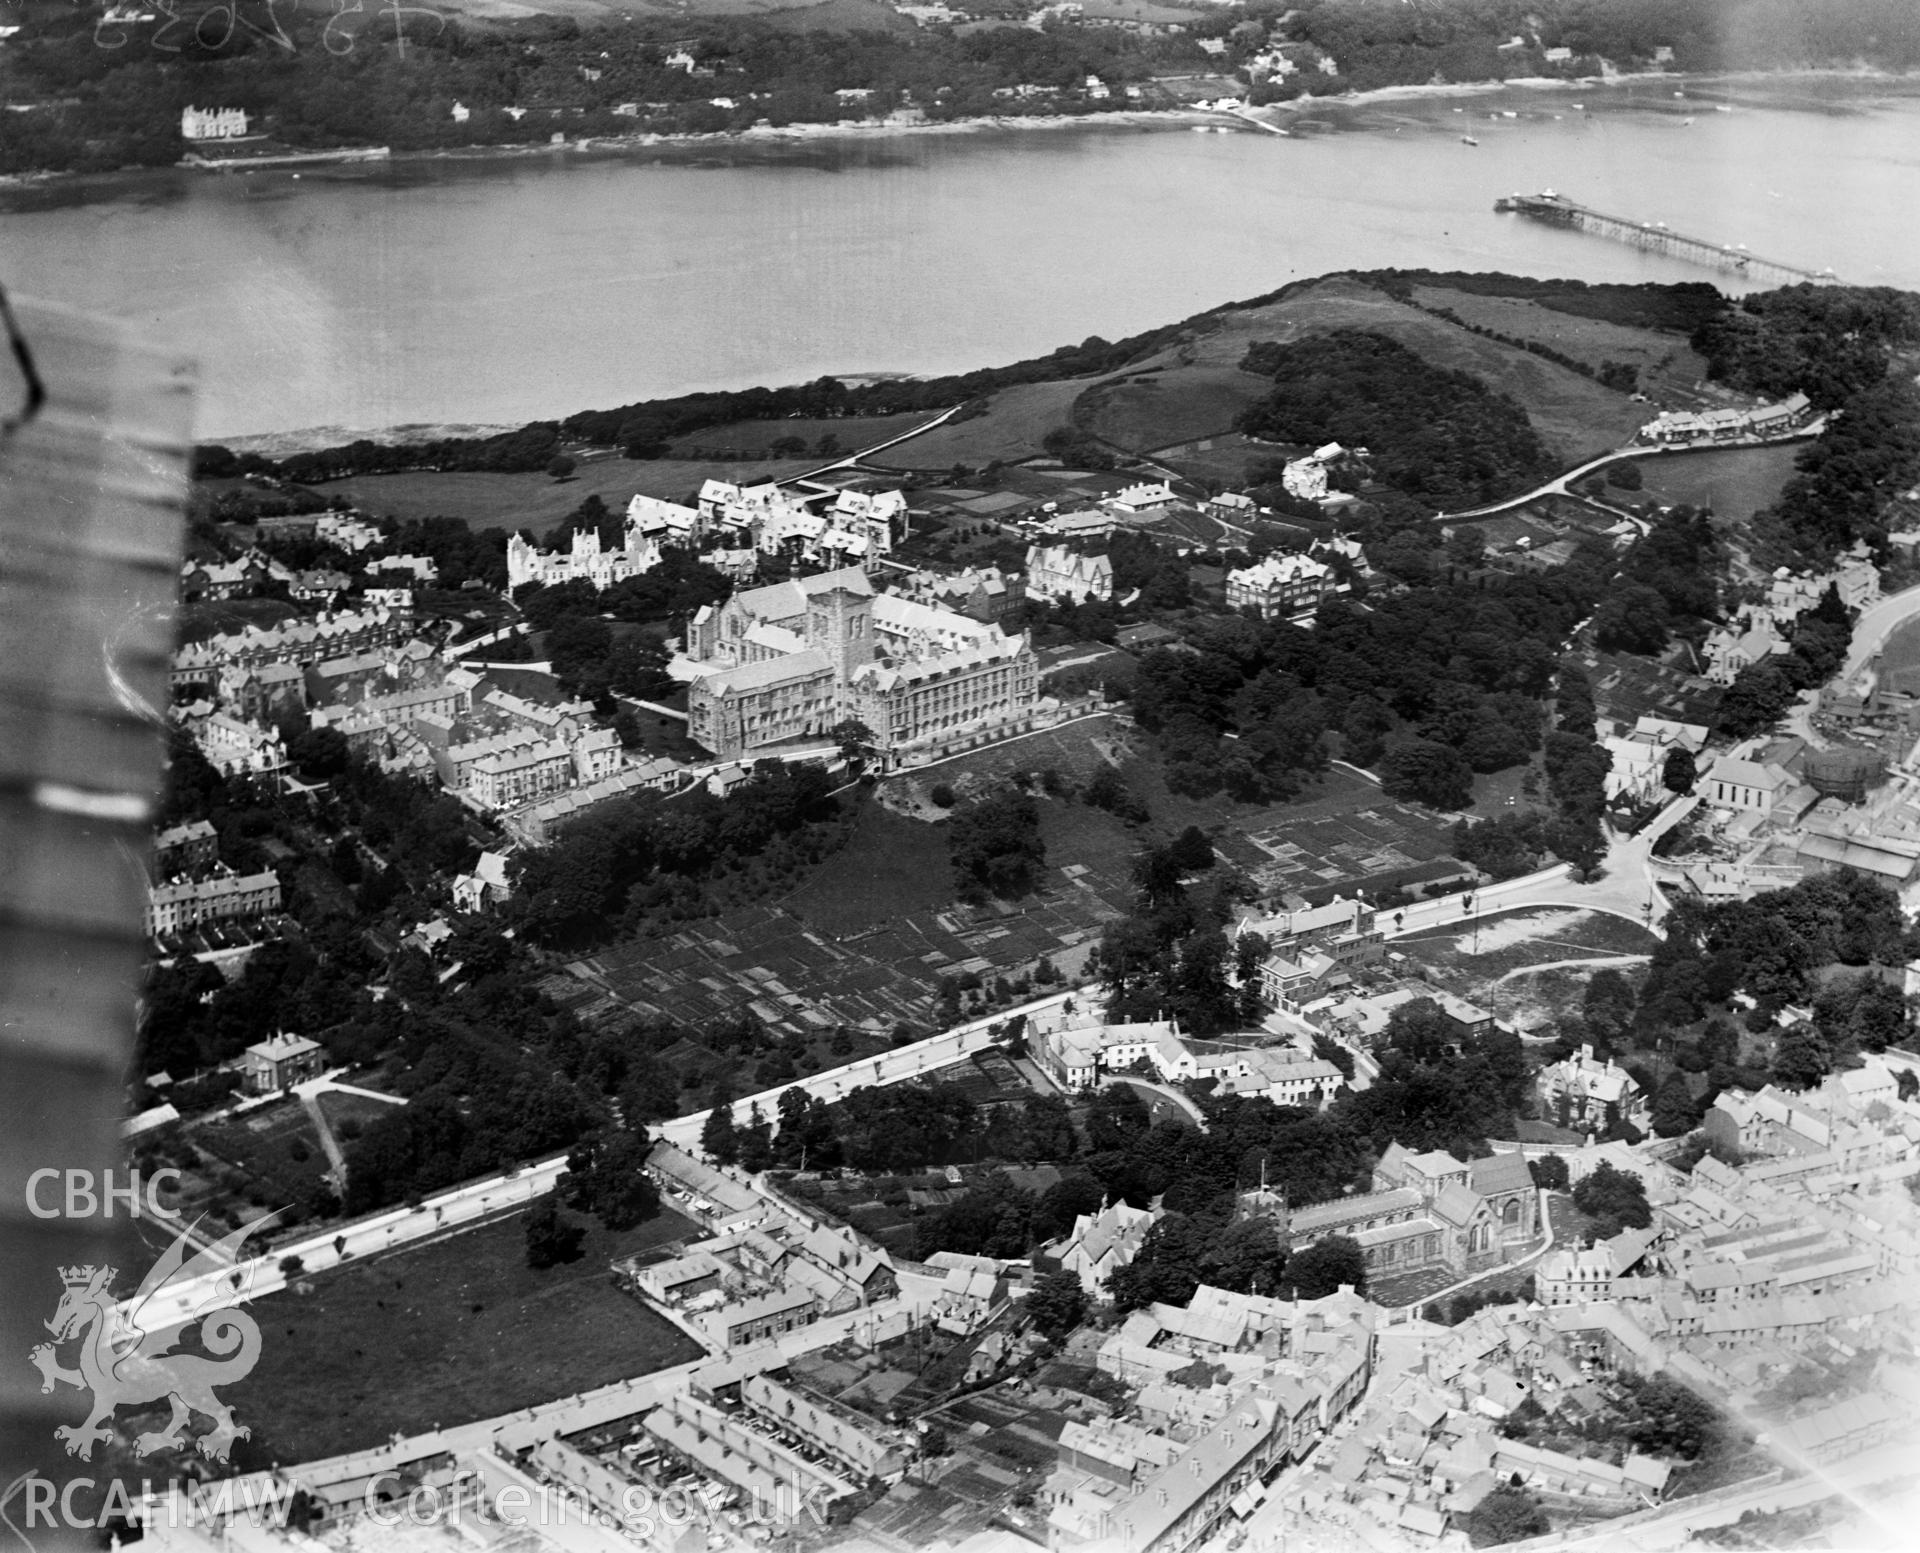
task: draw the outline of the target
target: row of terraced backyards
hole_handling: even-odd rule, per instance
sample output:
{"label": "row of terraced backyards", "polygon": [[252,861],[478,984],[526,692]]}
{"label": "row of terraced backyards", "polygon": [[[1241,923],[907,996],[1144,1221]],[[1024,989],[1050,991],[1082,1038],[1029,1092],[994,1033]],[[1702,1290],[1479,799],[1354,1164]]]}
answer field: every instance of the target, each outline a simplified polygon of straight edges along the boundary
{"label": "row of terraced backyards", "polygon": [[[951,1205],[972,1188],[1004,1175],[1020,1189],[1037,1195],[1061,1180],[1062,1171],[1054,1165],[1014,1166],[996,1162],[982,1163],[972,1157],[982,1152],[977,1140],[986,1134],[988,1122],[977,1118],[973,1134],[958,1141],[954,1163],[930,1165],[923,1171],[894,1174],[864,1174],[853,1172],[798,1174],[782,1182],[786,1192],[882,1244],[897,1256],[914,1256],[916,1222]],[[988,1062],[980,1068],[961,1063],[927,1076],[932,1080],[966,1089],[979,1106],[1014,1104],[1032,1098],[1037,1089],[1025,1082],[1014,1065],[1005,1058],[986,1054]]]}
{"label": "row of terraced backyards", "polygon": [[299,1461],[382,1443],[394,1432],[412,1434],[494,1416],[698,1358],[701,1349],[673,1325],[616,1287],[607,1270],[612,1259],[665,1248],[701,1233],[690,1221],[667,1212],[618,1234],[591,1222],[576,1260],[537,1272],[526,1265],[523,1214],[303,1279],[253,1305],[262,1333],[260,1361],[246,1380],[224,1389],[225,1398],[255,1429],[255,1443],[281,1461]]}
{"label": "row of terraced backyards", "polygon": [[928,1416],[947,1431],[953,1452],[934,1466],[937,1477],[930,1485],[915,1481],[901,1485],[855,1521],[855,1527],[887,1547],[929,1546],[937,1541],[953,1541],[989,1519],[1020,1527],[1035,1539],[1044,1534],[1043,1511],[1031,1503],[1055,1465],[1060,1435],[1071,1420],[1097,1424],[1111,1414],[1102,1400],[1073,1388],[1072,1378],[1089,1376],[1087,1370],[1054,1363],[1030,1381],[1005,1381],[940,1407]]}
{"label": "row of terraced backyards", "polygon": [[1588,676],[1600,715],[1629,730],[1642,715],[1712,726],[1721,691],[1701,675],[1690,647],[1683,643],[1676,644],[1658,659],[1623,653],[1602,653],[1593,646],[1590,634],[1581,638],[1574,652]]}

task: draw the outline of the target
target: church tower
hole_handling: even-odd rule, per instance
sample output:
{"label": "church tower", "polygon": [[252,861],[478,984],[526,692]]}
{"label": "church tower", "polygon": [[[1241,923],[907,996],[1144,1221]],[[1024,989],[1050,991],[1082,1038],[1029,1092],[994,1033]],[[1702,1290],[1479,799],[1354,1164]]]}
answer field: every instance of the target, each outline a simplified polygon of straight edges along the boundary
{"label": "church tower", "polygon": [[872,596],[838,584],[810,597],[807,635],[809,646],[825,652],[833,665],[837,685],[844,688],[857,668],[874,660],[872,609]]}

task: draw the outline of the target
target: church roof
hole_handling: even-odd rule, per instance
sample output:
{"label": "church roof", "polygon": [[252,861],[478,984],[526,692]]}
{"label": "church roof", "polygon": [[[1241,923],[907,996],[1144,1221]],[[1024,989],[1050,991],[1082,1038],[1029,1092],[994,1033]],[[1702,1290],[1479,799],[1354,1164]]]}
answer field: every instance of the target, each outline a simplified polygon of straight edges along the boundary
{"label": "church roof", "polygon": [[1473,1190],[1484,1196],[1492,1196],[1514,1191],[1531,1190],[1534,1184],[1524,1156],[1517,1151],[1493,1154],[1489,1157],[1472,1161],[1469,1167],[1469,1182]]}
{"label": "church roof", "polygon": [[703,691],[715,697],[761,690],[777,685],[796,682],[832,672],[832,664],[826,652],[812,649],[705,676],[700,683]]}
{"label": "church roof", "polygon": [[1464,1227],[1484,1205],[1484,1199],[1469,1187],[1453,1181],[1435,1197],[1431,1205],[1432,1214],[1445,1221]]}

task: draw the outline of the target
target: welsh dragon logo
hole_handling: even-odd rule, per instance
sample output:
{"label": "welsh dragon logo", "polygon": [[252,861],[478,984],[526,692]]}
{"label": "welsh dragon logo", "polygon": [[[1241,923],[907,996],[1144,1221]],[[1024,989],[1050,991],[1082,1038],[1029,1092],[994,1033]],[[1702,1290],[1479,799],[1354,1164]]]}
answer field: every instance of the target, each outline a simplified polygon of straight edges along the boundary
{"label": "welsh dragon logo", "polygon": [[[29,1358],[43,1375],[43,1394],[61,1383],[93,1393],[93,1408],[83,1424],[59,1426],[54,1432],[69,1454],[90,1460],[93,1444],[112,1439],[108,1424],[117,1407],[170,1401],[172,1415],[164,1428],[137,1436],[136,1455],[182,1444],[189,1418],[197,1412],[211,1419],[215,1427],[197,1442],[202,1455],[224,1463],[234,1440],[250,1436],[212,1388],[242,1380],[256,1366],[260,1348],[260,1330],[251,1316],[234,1308],[252,1294],[252,1266],[235,1268],[234,1255],[243,1240],[268,1220],[261,1219],[198,1251],[193,1249],[188,1225],[153,1266],[136,1293],[122,1304],[110,1291],[117,1270],[108,1266],[74,1266],[60,1269],[64,1290],[52,1319],[43,1323],[54,1340],[34,1347]],[[171,1351],[197,1322],[199,1342],[213,1357]],[[77,1370],[60,1364],[56,1348],[75,1339],[80,1343]]]}

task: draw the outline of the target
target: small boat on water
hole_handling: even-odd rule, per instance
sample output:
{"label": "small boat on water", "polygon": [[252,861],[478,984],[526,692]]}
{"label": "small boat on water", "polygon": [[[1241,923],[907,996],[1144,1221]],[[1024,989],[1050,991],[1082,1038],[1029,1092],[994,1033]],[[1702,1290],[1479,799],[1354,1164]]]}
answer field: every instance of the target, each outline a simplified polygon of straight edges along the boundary
{"label": "small boat on water", "polygon": [[1478,146],[1479,142],[1476,138],[1470,135],[1462,135],[1460,138],[1462,144],[1470,146]]}

